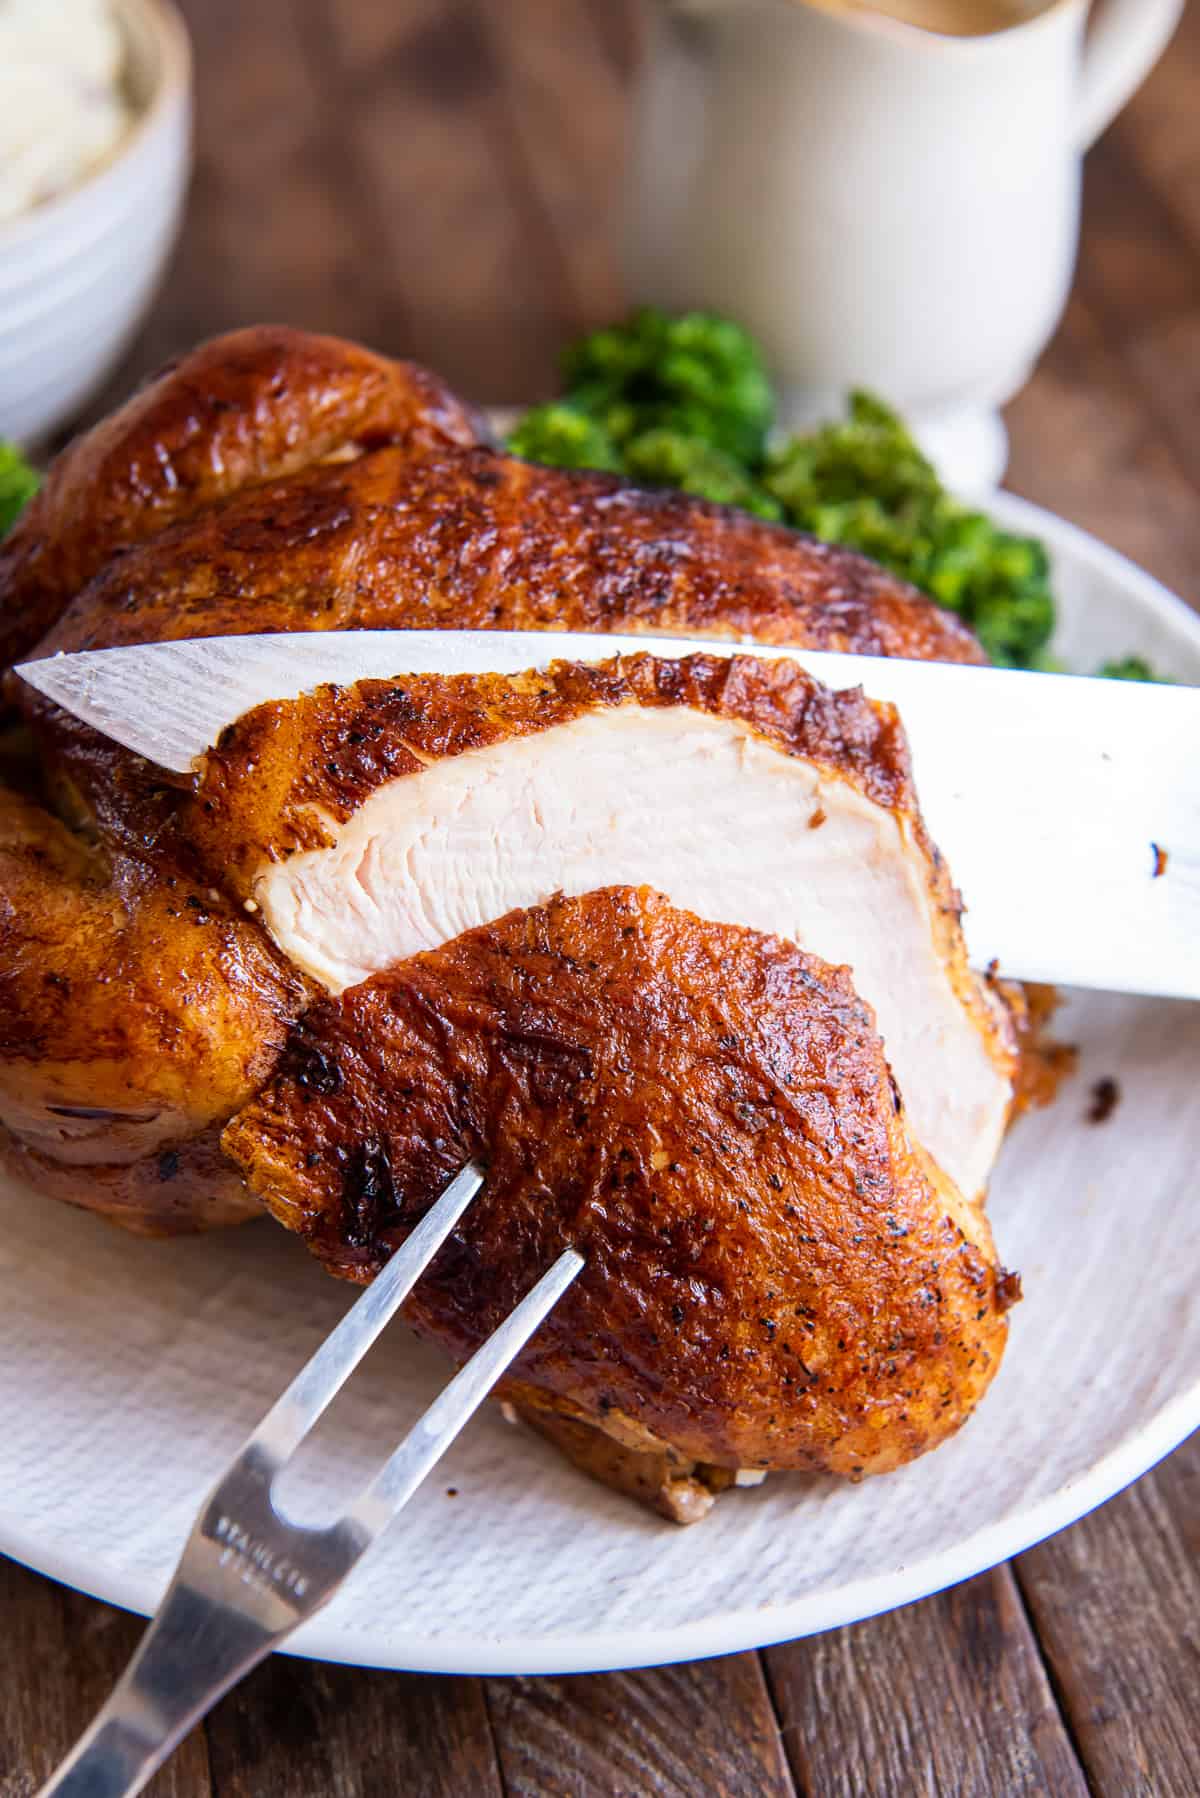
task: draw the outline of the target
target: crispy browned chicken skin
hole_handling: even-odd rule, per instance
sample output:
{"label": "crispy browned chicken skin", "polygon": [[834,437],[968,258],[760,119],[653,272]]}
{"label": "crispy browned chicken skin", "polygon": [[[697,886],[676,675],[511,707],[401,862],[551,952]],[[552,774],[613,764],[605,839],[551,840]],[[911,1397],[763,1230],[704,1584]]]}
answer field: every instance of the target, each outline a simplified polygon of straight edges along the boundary
{"label": "crispy browned chicken skin", "polygon": [[588,1259],[585,1272],[516,1366],[515,1377],[569,1415],[597,1419],[612,1411],[693,1460],[722,1468],[805,1468],[850,1475],[887,1471],[936,1444],[963,1421],[991,1378],[1003,1349],[1007,1295],[981,1212],[963,1203],[909,1138],[873,1021],[847,976],[780,940],[694,918],[647,890],[611,888],[510,915],[312,1008],[298,1027],[280,1073],[223,1136],[265,1204],[338,1274],[368,1280],[468,1156],[485,1161],[487,1186],[407,1306],[411,1321],[464,1359],[516,1304],[536,1271],[573,1243]]}
{"label": "crispy browned chicken skin", "polygon": [[340,340],[264,326],[218,338],[167,369],[121,409],[76,442],[57,462],[46,484],[0,549],[0,667],[16,662],[37,643],[71,599],[121,552],[217,505],[236,492],[371,448],[397,442],[427,449],[474,444],[485,434],[480,419],[425,371],[411,364],[393,363]]}
{"label": "crispy browned chicken skin", "polygon": [[[699,501],[626,489],[610,477],[568,474],[521,465],[486,448],[476,417],[427,373],[337,342],[283,329],[258,329],[218,339],[184,358],[59,458],[39,496],[0,551],[0,633],[6,662],[28,653],[220,632],[426,624],[613,628],[680,626],[870,652],[978,661],[978,645],[955,619],[862,559]],[[180,794],[152,770],[12,682],[11,690],[36,730],[43,790],[66,821],[183,882],[212,880],[174,828]],[[200,1103],[187,1128],[204,1128],[223,1077],[213,1056],[198,1052],[179,1072]],[[52,1066],[60,1058],[54,1011],[27,993],[15,1023]],[[0,959],[12,965],[34,952],[24,916],[0,907]],[[109,1211],[126,1175],[76,1183],[76,1199]],[[154,1105],[158,1074],[131,1061],[130,1104]],[[152,1228],[156,1188],[129,1197]],[[58,872],[62,901],[62,914],[76,905],[71,876]],[[214,1214],[207,1186],[196,1191],[198,1223]],[[74,1102],[91,1103],[90,1075],[82,1065]],[[274,1041],[274,1009],[261,1017],[262,1040]],[[187,1183],[173,1191],[170,1216],[179,1218]],[[124,1003],[139,1008],[139,982],[132,979]]]}
{"label": "crispy browned chicken skin", "polygon": [[194,799],[177,814],[183,837],[241,900],[253,903],[279,946],[318,982],[335,991],[555,891],[648,880],[699,916],[748,924],[795,941],[832,962],[852,965],[858,993],[873,1007],[919,1141],[969,1197],[979,1197],[994,1161],[1009,1109],[1015,1058],[1009,1013],[968,966],[957,894],[924,829],[910,775],[907,745],[897,713],[854,692],[831,693],[790,662],[697,654],[676,661],[637,653],[592,666],[563,663],[523,675],[369,681],[257,707],[228,729],[204,761]]}
{"label": "crispy browned chicken skin", "polygon": [[220,1127],[271,1072],[309,988],[246,914],[207,886],[156,871],[123,851],[81,838],[26,797],[0,787],[0,1112],[11,1135],[8,1158],[27,1177],[56,1196],[91,1203],[128,1227],[160,1233],[237,1221],[251,1214],[244,1190],[215,1150]]}
{"label": "crispy browned chicken skin", "polygon": [[[489,1193],[416,1318],[457,1352],[466,1352],[567,1234],[581,1231],[591,1259],[583,1287],[510,1389],[522,1408],[584,1465],[686,1519],[745,1464],[881,1471],[936,1443],[968,1413],[997,1364],[1011,1284],[998,1274],[985,1224],[910,1137],[870,1014],[840,971],[755,931],[699,919],[626,886],[526,909],[419,956],[305,1015],[316,990],[244,907],[247,852],[267,846],[290,801],[280,773],[261,810],[225,789],[219,756],[196,785],[169,780],[9,681],[34,743],[0,803],[0,1155],[47,1190],[142,1229],[201,1227],[243,1215],[247,1201],[218,1133],[259,1185],[280,1180],[271,1202],[339,1270],[360,1278],[468,1149],[491,1158]],[[633,491],[614,478],[529,467],[494,451],[478,418],[425,371],[330,340],[278,329],[235,333],[189,355],[63,456],[0,555],[0,668],[31,653],[236,632],[373,627],[678,630],[865,653],[977,662],[982,652],[959,622],[864,559],[694,499]],[[343,729],[323,803],[343,806],[363,770]],[[368,1102],[357,1030],[376,1031],[388,1081],[403,1079]],[[954,895],[940,871],[934,880],[949,942],[957,929]],[[341,1070],[337,1091],[316,1091],[312,1070],[328,1052]],[[1012,1052],[992,1005],[978,1013],[1001,1061]],[[479,697],[459,706],[459,734],[487,731]],[[852,755],[844,724],[832,761]]]}
{"label": "crispy browned chicken skin", "polygon": [[975,640],[960,622],[863,557],[682,494],[630,489],[616,476],[538,467],[483,449],[436,451],[406,443],[253,486],[158,533],[101,569],[44,640],[38,653],[245,631],[361,628],[672,629],[857,653],[972,662],[983,660]]}

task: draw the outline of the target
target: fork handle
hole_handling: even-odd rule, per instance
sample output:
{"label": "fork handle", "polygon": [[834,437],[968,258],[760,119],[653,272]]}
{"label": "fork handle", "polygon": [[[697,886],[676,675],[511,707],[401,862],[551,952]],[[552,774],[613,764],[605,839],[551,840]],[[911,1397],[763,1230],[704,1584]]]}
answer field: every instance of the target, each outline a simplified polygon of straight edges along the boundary
{"label": "fork handle", "polygon": [[271,1630],[248,1616],[224,1606],[177,1577],[115,1689],[75,1747],[40,1792],[37,1798],[125,1798],[140,1791],[156,1770],[217,1699],[269,1653],[292,1629]]}

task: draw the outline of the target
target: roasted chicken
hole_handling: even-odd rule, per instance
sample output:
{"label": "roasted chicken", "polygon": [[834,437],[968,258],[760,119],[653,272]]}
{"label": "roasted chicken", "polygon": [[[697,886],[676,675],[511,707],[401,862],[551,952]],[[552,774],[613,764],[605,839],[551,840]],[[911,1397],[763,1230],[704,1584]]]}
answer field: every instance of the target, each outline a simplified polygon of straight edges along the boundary
{"label": "roasted chicken", "polygon": [[952,1431],[986,1387],[1002,1352],[1010,1285],[997,1270],[986,1222],[911,1138],[872,1017],[847,975],[777,937],[699,920],[647,889],[609,887],[510,914],[403,963],[308,1012],[275,1081],[226,1130],[224,1141],[270,1209],[340,1274],[367,1280],[469,1154],[487,1161],[486,1191],[409,1305],[410,1320],[464,1359],[517,1302],[535,1268],[574,1243],[587,1257],[585,1273],[519,1362],[513,1395],[576,1420],[614,1424],[648,1451],[663,1444],[704,1469],[806,1468],[853,1476],[893,1469]]}
{"label": "roasted chicken", "polygon": [[[562,1242],[578,1241],[588,1272],[512,1377],[512,1401],[581,1463],[682,1519],[699,1514],[719,1487],[768,1467],[880,1472],[936,1444],[967,1416],[1000,1360],[1015,1281],[1000,1271],[979,1204],[1010,1110],[1018,1056],[1008,995],[967,968],[954,887],[922,826],[899,719],[857,695],[831,695],[789,663],[655,656],[524,675],[373,682],[258,708],[226,733],[188,781],[165,776],[9,680],[19,725],[0,802],[0,1115],[5,1160],[37,1185],[141,1230],[227,1223],[264,1203],[339,1274],[367,1279],[468,1153],[487,1161],[488,1187],[410,1309],[415,1325],[465,1355]],[[0,641],[6,658],[205,634],[380,627],[660,630],[964,662],[983,658],[960,623],[862,559],[699,501],[518,463],[494,450],[477,418],[425,372],[325,339],[266,329],[216,341],[183,361],[62,458],[0,555]]]}
{"label": "roasted chicken", "polygon": [[857,993],[873,1006],[919,1140],[969,1197],[980,1196],[1004,1130],[1015,1067],[1010,1022],[1005,1006],[967,968],[955,893],[922,828],[897,716],[855,694],[831,695],[791,664],[695,656],[679,663],[644,655],[593,667],[562,665],[525,678],[420,678],[372,683],[254,710],[222,736],[181,815],[182,830],[209,868],[224,868],[230,890],[253,905],[288,960],[335,993],[548,894],[645,880],[703,918],[742,923],[801,944],[835,965],[852,965]]}
{"label": "roasted chicken", "polygon": [[247,917],[222,896],[69,829],[30,799],[0,787],[0,1109],[8,1134],[5,1159],[46,1193],[103,1211],[128,1227],[161,1233],[207,1227],[243,1219],[255,1210],[217,1147],[221,1126],[272,1071],[307,992],[306,984]]}

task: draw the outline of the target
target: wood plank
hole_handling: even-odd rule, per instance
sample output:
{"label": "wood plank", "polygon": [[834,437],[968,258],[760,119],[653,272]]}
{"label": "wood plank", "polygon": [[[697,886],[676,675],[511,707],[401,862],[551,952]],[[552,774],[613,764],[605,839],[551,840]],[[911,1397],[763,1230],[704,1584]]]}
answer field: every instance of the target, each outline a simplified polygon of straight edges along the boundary
{"label": "wood plank", "polygon": [[363,269],[364,283],[384,282],[402,296],[406,324],[383,333],[378,346],[425,360],[474,397],[486,401],[516,401],[553,387],[556,349],[571,329],[571,301],[556,248],[526,173],[500,91],[500,79],[487,36],[469,0],[312,0],[312,17],[324,21],[328,48],[324,60],[341,95],[345,131],[360,187],[371,195],[379,230]]}
{"label": "wood plank", "polygon": [[1108,135],[1089,156],[1086,170],[1082,240],[1077,283],[1091,305],[1104,311],[1110,326],[1109,339],[1121,345],[1146,329],[1195,310],[1200,301],[1200,259],[1156,185],[1144,170],[1124,130]]}
{"label": "wood plank", "polygon": [[1134,159],[1158,191],[1160,199],[1195,245],[1200,245],[1200,132],[1197,128],[1196,95],[1200,88],[1200,10],[1192,3],[1185,10],[1173,43],[1136,98],[1113,126],[1109,135]]}
{"label": "wood plank", "polygon": [[307,0],[179,0],[193,38],[196,75],[195,165],[183,232],[157,302],[126,357],[78,423],[93,422],[126,397],[137,382],[176,353],[213,334],[248,323],[283,322],[381,344],[403,335],[400,295],[380,263],[369,198],[345,148],[340,95],[329,70],[319,69],[296,23],[307,18]]}
{"label": "wood plank", "polygon": [[[144,1621],[44,1579],[17,1564],[0,1558],[0,1615],[3,1619],[3,1651],[0,1655],[0,1798],[30,1798],[64,1757],[110,1693],[144,1630]],[[210,1798],[212,1786],[203,1730],[197,1728],[146,1789],[150,1798]]]}
{"label": "wood plank", "polygon": [[364,280],[372,249],[372,222],[344,150],[341,97],[329,69],[316,66],[300,28],[308,10],[302,0],[259,0],[250,8],[235,0],[184,0],[195,45],[198,76],[196,170],[182,249],[158,310],[185,342],[240,324],[274,319],[371,339],[383,329],[392,300],[377,268]]}
{"label": "wood plank", "polygon": [[224,1699],[207,1721],[207,1731],[214,1789],[224,1798],[384,1798],[501,1798],[502,1791],[480,1683],[471,1679],[377,1672],[275,1656]]}
{"label": "wood plank", "polygon": [[1167,1506],[1189,1561],[1193,1567],[1200,1567],[1200,1434],[1195,1434],[1148,1477]]}
{"label": "wood plank", "polygon": [[1016,1572],[1094,1789],[1113,1798],[1185,1798],[1197,1790],[1197,1720],[1200,1716],[1200,1590],[1197,1550],[1200,1532],[1200,1438],[1195,1438],[1161,1474],[1143,1480],[1082,1522],[1021,1557]]}
{"label": "wood plank", "polygon": [[1125,136],[1115,132],[1103,141],[1090,159],[1085,206],[1085,230],[1078,289],[1137,387],[1189,480],[1200,485],[1200,246],[1190,241],[1153,181],[1148,178]]}
{"label": "wood plank", "polygon": [[562,267],[562,278],[571,301],[573,331],[611,321],[622,309],[623,299],[616,252],[616,219],[624,161],[627,104],[625,83],[604,53],[594,11],[585,0],[473,0],[499,71],[505,108],[529,185],[535,193]]}
{"label": "wood plank", "polygon": [[1194,604],[1200,601],[1200,515],[1195,488],[1126,366],[1111,348],[1094,313],[1078,295],[1072,300],[1058,335],[1040,364],[1037,376],[1006,411],[1012,454],[1006,485],[1088,529],[1141,564]]}
{"label": "wood plank", "polygon": [[791,1798],[794,1790],[780,1744],[778,1731],[757,1656],[743,1655],[647,1671],[559,1678],[488,1680],[487,1697],[507,1798],[698,1798]]}
{"label": "wood plank", "polygon": [[1006,1569],[998,1569],[938,1596],[870,1621],[765,1652],[768,1673],[797,1785],[820,1798],[997,1798],[1035,1797],[1082,1798],[1088,1787],[1059,1714],[1012,1576]]}
{"label": "wood plank", "polygon": [[588,0],[603,45],[620,77],[626,82],[631,81],[640,49],[642,10],[638,0]]}
{"label": "wood plank", "polygon": [[[1125,348],[1125,360],[1154,412],[1165,438],[1194,486],[1200,487],[1200,307],[1193,311],[1139,330]],[[1193,578],[1192,598],[1196,592]]]}

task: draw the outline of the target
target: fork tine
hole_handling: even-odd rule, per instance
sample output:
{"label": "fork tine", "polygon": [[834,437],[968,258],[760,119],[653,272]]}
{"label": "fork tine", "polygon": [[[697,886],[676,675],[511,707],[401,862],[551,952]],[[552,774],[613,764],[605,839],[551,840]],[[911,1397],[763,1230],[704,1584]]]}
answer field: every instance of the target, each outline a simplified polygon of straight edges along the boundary
{"label": "fork tine", "polygon": [[578,1252],[568,1248],[436,1398],[347,1511],[345,1519],[374,1537],[387,1525],[440,1458],[585,1265]]}
{"label": "fork tine", "polygon": [[268,1412],[244,1446],[244,1450],[258,1448],[280,1462],[294,1452],[396,1312],[481,1187],[484,1175],[474,1163],[467,1164]]}

